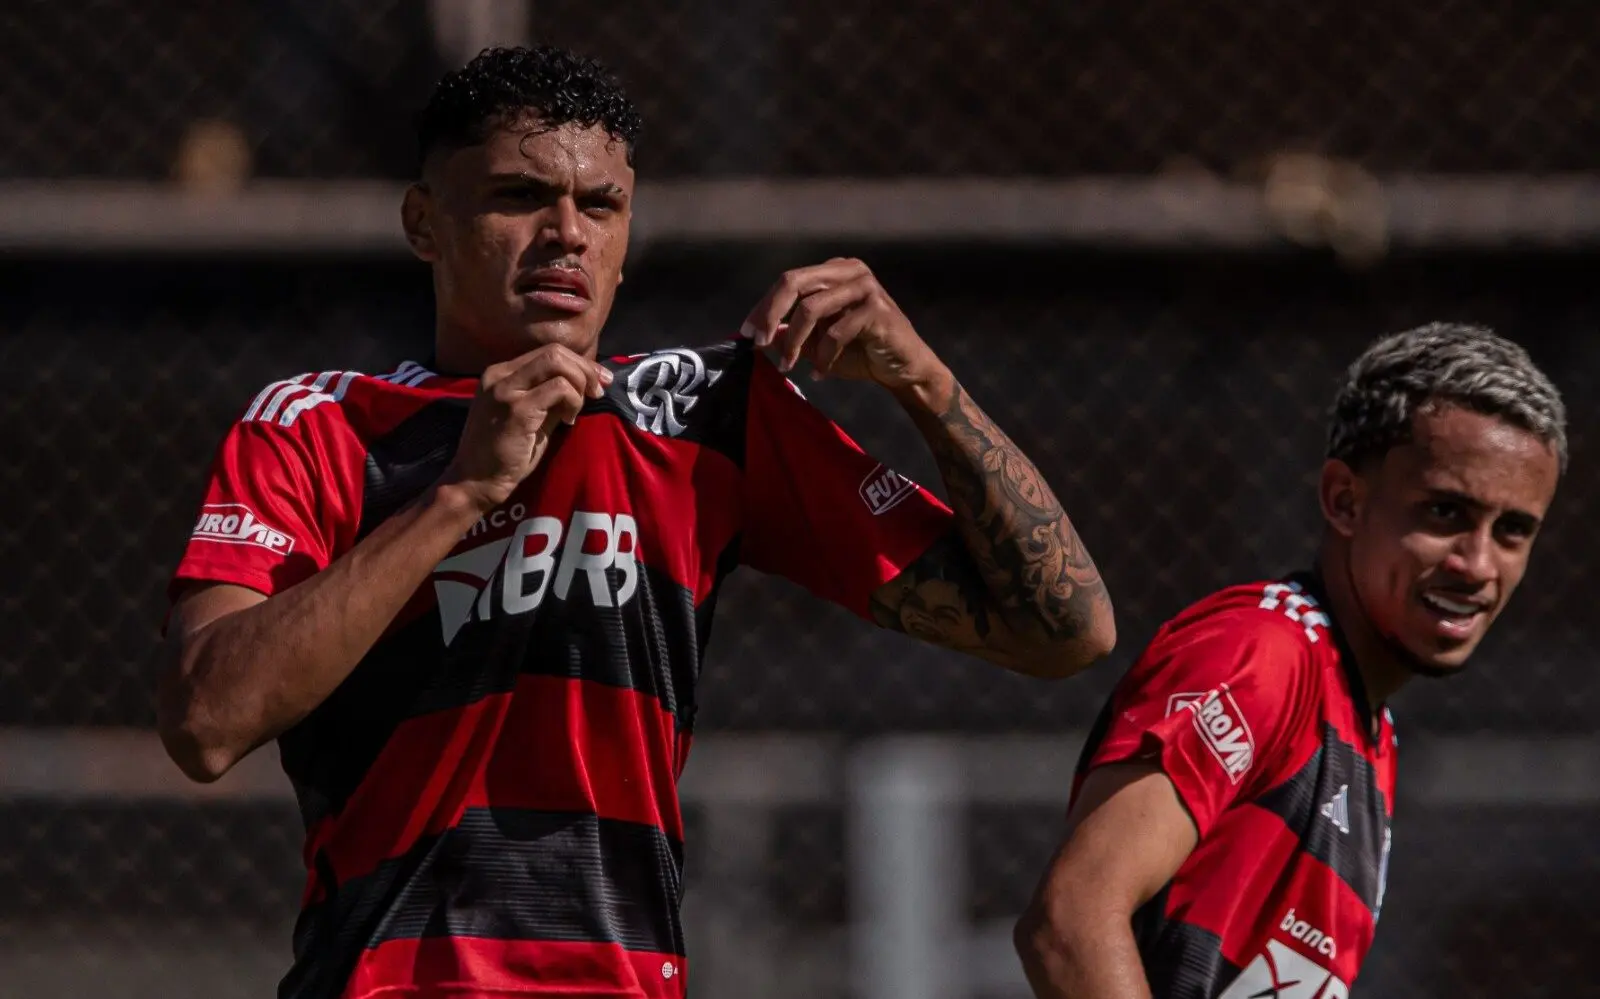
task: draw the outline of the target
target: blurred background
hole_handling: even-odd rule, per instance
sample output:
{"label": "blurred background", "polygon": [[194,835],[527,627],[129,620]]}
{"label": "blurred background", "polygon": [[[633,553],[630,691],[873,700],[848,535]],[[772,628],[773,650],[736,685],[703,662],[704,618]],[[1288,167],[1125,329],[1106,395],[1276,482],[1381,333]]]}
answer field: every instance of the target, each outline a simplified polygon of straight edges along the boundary
{"label": "blurred background", "polygon": [[[1054,482],[1107,577],[1119,609],[1121,644],[1113,660],[1068,683],[1026,681],[880,633],[773,580],[741,575],[729,586],[703,676],[698,745],[685,779],[690,962],[701,999],[1003,999],[1025,995],[1008,932],[1056,838],[1079,745],[1105,694],[1161,621],[1212,588],[1304,566],[1314,543],[1322,416],[1339,371],[1371,337],[1435,319],[1487,323],[1523,342],[1560,383],[1572,410],[1572,465],[1523,588],[1466,677],[1414,684],[1394,705],[1403,744],[1392,879],[1377,944],[1355,994],[1368,997],[1600,996],[1600,690],[1592,641],[1600,314],[1590,284],[1600,252],[1600,5],[1421,0],[1390,9],[1313,0],[1066,0],[993,6],[805,0],[576,3],[506,0],[219,0],[210,4],[4,0],[0,12],[0,469],[5,478],[0,605],[0,997],[237,997],[273,995],[303,882],[295,804],[269,750],[212,787],[186,785],[153,738],[152,679],[164,584],[185,540],[213,446],[259,385],[311,369],[385,370],[428,349],[432,292],[399,238],[397,198],[413,162],[409,117],[438,76],[489,44],[542,40],[572,45],[611,62],[646,113],[633,256],[608,336],[617,351],[720,340],[782,269],[841,253],[865,257],[928,339]],[[871,450],[925,483],[938,478],[904,414],[862,386],[823,384],[811,396]]]}

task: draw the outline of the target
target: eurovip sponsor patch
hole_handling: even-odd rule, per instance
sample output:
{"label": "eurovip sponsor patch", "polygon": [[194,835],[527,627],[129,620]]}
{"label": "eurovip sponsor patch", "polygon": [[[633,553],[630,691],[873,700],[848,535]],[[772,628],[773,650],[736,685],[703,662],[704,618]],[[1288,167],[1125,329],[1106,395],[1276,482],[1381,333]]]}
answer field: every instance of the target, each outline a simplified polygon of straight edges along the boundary
{"label": "eurovip sponsor patch", "polygon": [[281,555],[291,554],[296,541],[287,534],[260,521],[249,508],[242,504],[206,504],[202,508],[192,534],[193,540],[258,546]]}
{"label": "eurovip sponsor patch", "polygon": [[1204,743],[1235,785],[1248,773],[1253,764],[1255,749],[1253,735],[1228,686],[1225,682],[1214,690],[1204,693],[1177,693],[1169,697],[1167,715],[1179,710],[1192,711],[1192,720]]}

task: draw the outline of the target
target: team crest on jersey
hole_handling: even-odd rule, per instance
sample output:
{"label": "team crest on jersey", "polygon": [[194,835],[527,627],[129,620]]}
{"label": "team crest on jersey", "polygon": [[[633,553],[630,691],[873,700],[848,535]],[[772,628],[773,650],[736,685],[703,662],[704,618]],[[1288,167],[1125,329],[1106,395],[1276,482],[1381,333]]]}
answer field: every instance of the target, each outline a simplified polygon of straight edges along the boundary
{"label": "team crest on jersey", "polygon": [[723,372],[707,366],[699,352],[687,349],[675,348],[655,352],[633,363],[625,382],[627,399],[634,412],[636,425],[642,430],[661,436],[677,437],[687,429],[685,418],[700,400],[702,391],[715,384]]}
{"label": "team crest on jersey", "polygon": [[1228,685],[1224,683],[1210,691],[1201,693],[1189,692],[1172,694],[1168,699],[1167,712],[1169,716],[1179,710],[1190,710],[1195,727],[1206,746],[1233,783],[1237,784],[1252,769],[1255,749],[1253,735]]}

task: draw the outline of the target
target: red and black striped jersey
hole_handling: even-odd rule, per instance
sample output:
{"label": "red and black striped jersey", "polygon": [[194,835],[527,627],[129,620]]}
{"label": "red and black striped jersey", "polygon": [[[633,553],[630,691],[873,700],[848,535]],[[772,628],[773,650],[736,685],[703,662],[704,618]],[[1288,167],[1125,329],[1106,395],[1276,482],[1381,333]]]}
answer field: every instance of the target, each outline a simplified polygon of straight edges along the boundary
{"label": "red and black striped jersey", "polygon": [[[313,713],[279,739],[280,758],[304,813],[308,880],[282,997],[555,995],[681,997],[686,986],[680,913],[683,824],[676,790],[693,732],[697,681],[720,583],[740,564],[782,576],[866,618],[870,596],[950,528],[950,511],[929,493],[866,455],[744,339],[609,360],[616,379],[556,440],[529,480],[466,534],[346,681]],[[258,394],[222,443],[192,537],[172,582],[232,582],[272,595],[313,576],[431,485],[454,455],[477,380],[443,377],[411,362],[382,377],[333,372],[274,383]]]}
{"label": "red and black striped jersey", "polygon": [[1387,708],[1372,718],[1359,675],[1324,605],[1316,576],[1306,575],[1228,588],[1194,604],[1164,625],[1114,691],[1083,753],[1073,790],[1093,767],[1132,760],[1154,761],[1169,777],[1198,829],[1198,845],[1165,887],[1135,914],[1133,927],[1153,993],[1161,999],[1338,999],[1347,995],[1372,942],[1387,879],[1395,773],[1394,732]]}

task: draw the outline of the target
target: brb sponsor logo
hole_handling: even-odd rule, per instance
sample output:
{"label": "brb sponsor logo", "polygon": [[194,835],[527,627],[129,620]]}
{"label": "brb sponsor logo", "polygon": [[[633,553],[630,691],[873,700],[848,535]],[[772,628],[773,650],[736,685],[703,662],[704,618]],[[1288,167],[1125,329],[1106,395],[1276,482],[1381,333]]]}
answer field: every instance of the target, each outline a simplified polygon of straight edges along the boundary
{"label": "brb sponsor logo", "polygon": [[1349,987],[1347,983],[1314,961],[1281,942],[1273,940],[1267,942],[1265,951],[1257,956],[1217,999],[1349,999]]}
{"label": "brb sponsor logo", "polygon": [[280,555],[289,555],[293,550],[296,542],[285,533],[258,520],[252,511],[242,504],[206,504],[202,509],[192,534],[194,540],[257,546]]}
{"label": "brb sponsor logo", "polygon": [[[576,591],[586,594],[596,607],[620,607],[632,599],[638,589],[637,524],[630,515],[575,511],[567,524],[554,517],[543,516],[520,520],[510,537],[496,539],[447,558],[437,566],[432,576],[445,644],[449,645],[468,621],[526,613],[537,609],[549,595],[564,601]],[[610,569],[618,578],[614,589]],[[506,511],[513,516],[520,506]]]}
{"label": "brb sponsor logo", "polygon": [[880,463],[867,475],[858,488],[858,492],[865,505],[874,516],[882,515],[892,509],[917,490],[915,483],[908,478]]}
{"label": "brb sponsor logo", "polygon": [[1228,686],[1225,682],[1214,690],[1204,693],[1177,693],[1170,696],[1166,712],[1169,716],[1177,710],[1192,711],[1192,720],[1204,743],[1233,783],[1237,784],[1252,768],[1255,749],[1253,735]]}
{"label": "brb sponsor logo", "polygon": [[709,369],[696,351],[685,349],[668,349],[649,355],[636,363],[626,379],[627,398],[635,413],[636,426],[653,434],[677,437],[687,429],[683,417],[700,401],[697,392],[714,384],[723,372]]}

